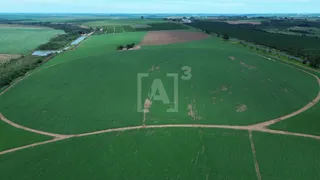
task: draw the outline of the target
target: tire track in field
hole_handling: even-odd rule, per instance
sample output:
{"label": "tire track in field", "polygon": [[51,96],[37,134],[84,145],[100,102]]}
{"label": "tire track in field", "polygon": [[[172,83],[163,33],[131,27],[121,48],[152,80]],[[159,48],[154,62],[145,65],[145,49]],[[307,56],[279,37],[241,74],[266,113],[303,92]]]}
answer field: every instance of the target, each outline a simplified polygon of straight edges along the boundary
{"label": "tire track in field", "polygon": [[261,180],[261,175],[259,165],[256,154],[256,151],[254,143],[252,136],[252,131],[248,131],[249,133],[249,138],[251,146],[252,153],[254,161],[256,174],[257,175],[257,179],[260,180]]}

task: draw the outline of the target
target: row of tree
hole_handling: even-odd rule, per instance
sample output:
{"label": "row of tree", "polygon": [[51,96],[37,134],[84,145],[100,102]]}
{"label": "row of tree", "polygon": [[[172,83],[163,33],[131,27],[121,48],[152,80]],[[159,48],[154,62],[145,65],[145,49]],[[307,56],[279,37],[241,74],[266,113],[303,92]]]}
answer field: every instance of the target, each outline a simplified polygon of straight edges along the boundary
{"label": "row of tree", "polygon": [[[207,34],[214,33],[226,40],[229,39],[229,35],[232,37],[256,44],[261,45],[286,52],[300,58],[304,59],[308,59],[312,67],[319,67],[319,63],[320,50],[319,46],[320,42],[319,38],[308,37],[304,36],[296,36],[281,34],[273,33],[269,33],[262,30],[258,29],[254,26],[250,25],[233,25],[222,22],[215,22],[199,21],[199,20],[192,23],[191,26],[195,27],[195,28],[204,30]],[[308,58],[306,57],[311,56]]]}
{"label": "row of tree", "polygon": [[[225,40],[229,40],[230,38],[229,34],[225,33],[224,33],[216,32],[218,33],[214,33],[218,36],[216,37],[220,37],[224,39]],[[206,30],[203,30],[204,33],[205,31],[205,33],[210,35],[211,34],[210,31]]]}
{"label": "row of tree", "polygon": [[135,44],[136,43],[130,43],[132,44],[123,45],[119,45],[117,48],[118,51],[124,50],[128,50],[134,48]]}
{"label": "row of tree", "polygon": [[[303,61],[303,64],[311,64],[309,65],[315,68],[320,68],[320,55],[309,55],[307,59],[308,60]],[[220,37],[224,39],[225,40],[229,40],[230,38],[230,36],[226,33],[220,33],[218,32],[216,33],[217,37]],[[202,30],[206,33],[209,34],[211,33],[207,30]],[[245,46],[247,45],[245,44],[241,41],[240,44],[244,45]],[[249,47],[252,49],[253,49],[253,46]],[[271,53],[271,50],[267,51],[270,53]],[[258,48],[257,49],[258,51]]]}
{"label": "row of tree", "polygon": [[311,66],[315,68],[320,68],[320,55],[310,55],[308,58],[308,60]]}

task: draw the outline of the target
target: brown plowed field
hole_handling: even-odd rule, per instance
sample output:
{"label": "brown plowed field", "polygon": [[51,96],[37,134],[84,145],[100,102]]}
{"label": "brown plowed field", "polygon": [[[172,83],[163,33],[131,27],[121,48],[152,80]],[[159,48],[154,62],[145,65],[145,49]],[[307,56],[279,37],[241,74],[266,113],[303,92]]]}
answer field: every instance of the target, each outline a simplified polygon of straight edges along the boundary
{"label": "brown plowed field", "polygon": [[208,35],[200,32],[196,32],[178,31],[151,31],[153,32],[148,32],[146,36],[144,38],[141,43],[141,45],[161,45],[170,44],[187,42],[191,41],[204,39],[208,37]]}

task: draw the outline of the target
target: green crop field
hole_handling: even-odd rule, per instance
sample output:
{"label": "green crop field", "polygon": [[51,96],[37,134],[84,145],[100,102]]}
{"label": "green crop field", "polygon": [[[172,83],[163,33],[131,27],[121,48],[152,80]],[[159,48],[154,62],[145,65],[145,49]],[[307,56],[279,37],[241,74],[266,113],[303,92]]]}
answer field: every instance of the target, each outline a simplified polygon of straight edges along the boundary
{"label": "green crop field", "polygon": [[60,30],[56,30],[47,28],[31,27],[10,27],[0,26],[0,53],[7,54],[23,54],[28,52],[38,47],[39,45],[47,43],[51,38],[59,34],[63,34],[64,32]]}
{"label": "green crop field", "polygon": [[162,23],[151,23],[146,25],[148,25],[151,27],[143,28],[135,28],[136,31],[151,31],[168,30],[174,30],[185,29],[189,29],[188,27],[181,24],[173,23],[169,22],[166,22]]}
{"label": "green crop field", "polygon": [[115,26],[115,32],[113,33],[123,33],[124,31],[122,27],[123,26]]}
{"label": "green crop field", "polygon": [[113,26],[107,26],[106,29],[106,33],[114,33],[115,29],[115,27]]}
{"label": "green crop field", "polygon": [[[159,129],[140,130],[85,137],[68,140],[6,155],[0,157],[0,167],[1,177],[5,179],[19,179],[23,180],[29,178],[36,180],[45,179],[92,179],[101,180],[107,177],[111,179],[217,179],[256,179],[255,171],[247,132],[239,132],[220,130],[215,131],[203,129],[171,129],[165,130]],[[19,169],[20,173],[15,172]],[[50,172],[46,167],[50,168]]]}
{"label": "green crop field", "polygon": [[[159,23],[160,22],[156,23],[144,24],[147,26],[145,27],[136,27],[136,28],[129,25],[115,25],[99,26],[98,29],[100,28],[105,29],[103,30],[107,32],[106,33],[122,33],[126,32],[145,31],[151,31],[170,30],[186,30],[188,31],[193,29],[188,29],[190,28],[186,26],[181,24],[167,22]],[[105,33],[97,32],[100,34],[105,34]]]}
{"label": "green crop field", "polygon": [[101,27],[104,29],[104,33],[102,33],[98,32],[101,34],[108,34],[112,33],[110,34],[117,33],[132,32],[136,31],[135,30],[135,29],[128,25],[123,25],[125,26],[116,25],[118,26],[107,26]]}
{"label": "green crop field", "polygon": [[134,32],[135,30],[135,29],[128,25],[123,26],[121,27],[123,28],[125,32]]}
{"label": "green crop field", "polygon": [[[289,67],[277,64],[247,52],[240,47],[212,38],[191,43],[144,47],[142,50],[121,53],[114,51],[118,44],[137,43],[143,37],[144,33],[139,33],[131,37],[132,32],[119,35],[107,35],[95,36],[91,38],[75,51],[58,56],[52,63],[69,62],[46,69],[34,74],[0,97],[0,109],[10,119],[28,126],[51,132],[62,133],[80,133],[114,127],[137,125],[142,123],[142,115],[136,111],[137,107],[137,73],[147,73],[153,67],[160,67],[160,71],[155,71],[149,76],[162,78],[169,98],[173,102],[173,80],[167,77],[165,73],[177,73],[179,77],[183,76],[182,66],[188,66],[192,68],[192,79],[188,81],[179,80],[179,113],[165,113],[172,104],[156,105],[151,114],[147,124],[184,123],[246,125],[273,119],[296,111],[314,99],[319,90],[316,79],[309,75]],[[195,120],[188,116],[188,107],[191,103],[200,119]],[[142,88],[143,92],[151,86],[152,78],[147,78]],[[240,107],[246,108],[245,112],[237,112]],[[28,105],[37,99],[37,103],[33,106]],[[143,100],[148,97],[146,93],[141,96]],[[200,56],[202,64],[195,61]],[[229,56],[233,56],[236,60],[230,60]],[[69,125],[73,128],[61,128]],[[10,102],[16,102],[13,107]],[[270,74],[269,71],[278,72]],[[229,48],[233,48],[231,53]],[[96,84],[101,84],[98,88]],[[16,113],[18,108],[20,113]],[[300,92],[309,92],[306,94]]]}
{"label": "green crop field", "polygon": [[254,133],[253,136],[255,143],[257,155],[257,159],[259,163],[261,175],[263,180],[299,179],[320,179],[320,174],[319,170],[320,168],[320,153],[320,145],[319,140],[308,139],[304,138],[276,135],[269,135],[262,133]]}
{"label": "green crop field", "polygon": [[[0,174],[3,179],[107,179],[193,179],[239,179],[248,180],[319,179],[320,157],[316,152],[320,151],[319,136],[310,136],[319,134],[319,112],[319,105],[311,106],[310,101],[315,104],[320,90],[316,76],[274,60],[263,57],[244,47],[211,36],[202,40],[164,45],[142,45],[140,50],[116,51],[117,46],[134,43],[139,44],[143,39],[148,37],[148,31],[93,35],[88,38],[75,49],[58,55],[37,69],[6,91],[0,94],[0,113],[11,121],[18,124],[29,133],[16,129],[3,122],[0,126],[0,130],[17,139],[15,143],[0,139]],[[49,139],[44,134],[51,136],[54,142],[1,154],[1,151]],[[126,31],[127,26],[115,25],[115,32]],[[271,120],[279,121],[280,116],[282,121],[273,125]],[[144,103],[152,96],[152,104]],[[300,109],[307,105],[306,112]],[[290,118],[285,115],[297,115]],[[265,122],[272,124],[260,125]],[[174,112],[167,111],[174,108]]]}

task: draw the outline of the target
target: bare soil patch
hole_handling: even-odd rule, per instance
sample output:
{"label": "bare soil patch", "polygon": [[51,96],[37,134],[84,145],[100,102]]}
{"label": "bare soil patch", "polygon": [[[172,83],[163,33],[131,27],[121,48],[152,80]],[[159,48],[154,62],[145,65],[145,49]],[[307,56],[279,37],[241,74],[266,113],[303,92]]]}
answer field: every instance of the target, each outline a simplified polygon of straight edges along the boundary
{"label": "bare soil patch", "polygon": [[154,65],[151,67],[152,68],[147,71],[150,72],[154,72],[156,70],[160,71],[158,70],[160,70],[160,66],[154,66]]}
{"label": "bare soil patch", "polygon": [[141,45],[161,45],[170,44],[187,42],[191,41],[200,40],[204,39],[208,37],[208,35],[200,32],[196,32],[178,31],[151,31],[153,32],[148,32],[146,36],[144,38],[141,43]]}
{"label": "bare soil patch", "polygon": [[189,116],[194,120],[200,120],[203,118],[198,115],[198,111],[196,110],[195,105],[189,104],[188,107],[189,112],[188,110],[188,116]]}
{"label": "bare soil patch", "polygon": [[221,91],[225,91],[223,92],[228,91],[228,87],[227,87],[223,85],[221,88]]}
{"label": "bare soil patch", "polygon": [[89,29],[89,27],[82,25],[78,26],[85,29]]}
{"label": "bare soil patch", "polygon": [[150,112],[151,104],[152,106],[152,101],[147,98],[145,101],[144,106],[144,112],[143,125],[145,125],[146,121],[146,117],[147,119],[146,114]]}
{"label": "bare soil patch", "polygon": [[259,25],[262,23],[258,21],[225,21],[229,24],[236,24],[234,25],[241,24],[246,24]]}
{"label": "bare soil patch", "polygon": [[10,61],[10,60],[19,58],[22,56],[19,54],[0,54],[0,64]]}
{"label": "bare soil patch", "polygon": [[236,112],[245,112],[247,110],[247,106],[244,104],[238,104],[236,107]]}
{"label": "bare soil patch", "polygon": [[286,93],[288,93],[290,91],[286,88],[282,88],[281,90]]}
{"label": "bare soil patch", "polygon": [[236,58],[232,56],[229,56],[230,61],[231,60],[235,60]]}
{"label": "bare soil patch", "polygon": [[240,61],[240,64],[244,67],[245,67],[250,70],[257,69],[255,66],[249,65],[242,61]]}

